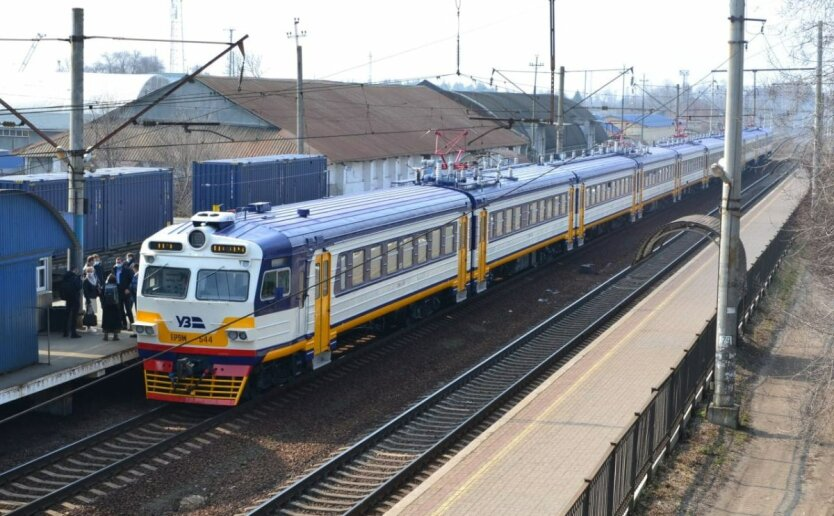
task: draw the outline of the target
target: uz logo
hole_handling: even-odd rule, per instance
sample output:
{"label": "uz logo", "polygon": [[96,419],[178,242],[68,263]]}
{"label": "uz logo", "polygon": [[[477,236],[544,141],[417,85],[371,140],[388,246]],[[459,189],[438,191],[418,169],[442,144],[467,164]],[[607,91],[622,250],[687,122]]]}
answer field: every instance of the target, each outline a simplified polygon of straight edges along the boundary
{"label": "uz logo", "polygon": [[179,327],[184,328],[205,329],[205,325],[200,317],[192,316],[175,316]]}

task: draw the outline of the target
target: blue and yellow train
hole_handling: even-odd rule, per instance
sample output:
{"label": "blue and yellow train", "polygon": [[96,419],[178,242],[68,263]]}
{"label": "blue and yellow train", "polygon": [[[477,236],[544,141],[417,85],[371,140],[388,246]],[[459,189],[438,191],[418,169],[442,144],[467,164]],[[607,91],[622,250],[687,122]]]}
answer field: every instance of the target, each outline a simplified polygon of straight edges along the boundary
{"label": "blue and yellow train", "polygon": [[[599,231],[614,219],[638,220],[646,207],[664,198],[678,199],[689,190],[707,186],[710,165],[723,156],[724,140],[717,136],[637,150],[611,152],[540,165],[521,165],[490,170],[471,170],[422,178],[420,184],[363,194],[324,199],[271,208],[264,202],[236,212],[199,212],[189,222],[165,228],[145,241],[141,250],[141,275],[136,328],[148,399],[221,405],[237,405],[247,388],[259,389],[328,363],[341,335],[364,324],[408,317],[418,318],[432,311],[443,297],[461,301],[486,289],[490,278],[498,268],[523,266],[582,243],[590,231]],[[768,130],[756,129],[743,131],[744,161],[761,162],[770,154],[774,142]]]}

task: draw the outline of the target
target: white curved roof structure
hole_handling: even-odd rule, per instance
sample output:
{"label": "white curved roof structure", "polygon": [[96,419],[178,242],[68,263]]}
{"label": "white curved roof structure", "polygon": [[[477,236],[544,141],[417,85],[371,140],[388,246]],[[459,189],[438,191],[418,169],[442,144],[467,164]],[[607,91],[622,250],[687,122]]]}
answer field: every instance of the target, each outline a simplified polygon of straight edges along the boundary
{"label": "white curved roof structure", "polygon": [[[25,72],[4,75],[0,92],[0,98],[18,110],[40,129],[47,131],[64,131],[69,129],[69,107],[71,102],[70,87],[70,74],[66,72]],[[85,122],[92,120],[112,110],[182,78],[182,74],[124,74],[84,73],[84,86]],[[6,121],[19,122],[17,118],[4,109],[0,108],[0,122]]]}

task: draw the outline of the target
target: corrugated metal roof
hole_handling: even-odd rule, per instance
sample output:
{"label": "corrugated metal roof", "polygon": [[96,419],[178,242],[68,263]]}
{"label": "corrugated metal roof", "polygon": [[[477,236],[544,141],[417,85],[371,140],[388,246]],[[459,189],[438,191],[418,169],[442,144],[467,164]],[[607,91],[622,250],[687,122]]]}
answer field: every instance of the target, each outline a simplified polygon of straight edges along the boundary
{"label": "corrugated metal roof", "polygon": [[[139,125],[132,125],[127,127],[94,153],[96,162],[99,166],[128,163],[155,164],[174,166],[182,159],[186,160],[185,166],[189,167],[191,162],[211,159],[240,158],[279,154],[292,154],[297,152],[294,137],[285,131],[225,125],[215,126],[205,126],[195,125],[187,128],[175,126],[164,126],[146,127]],[[116,127],[112,122],[97,121],[85,126],[85,147],[90,146],[108,132]],[[20,155],[32,157],[43,156],[54,157],[54,150],[48,143],[42,142],[22,149]],[[53,138],[61,147],[68,148],[68,133]]]}
{"label": "corrugated metal roof", "polygon": [[[519,93],[476,91],[452,91],[444,90],[428,82],[422,83],[485,116],[518,121],[526,119],[536,119],[548,122],[550,114],[550,96],[543,94],[531,95]],[[564,149],[583,148],[587,146],[586,138],[582,128],[586,121],[595,121],[594,116],[585,108],[568,99],[564,99],[565,126]],[[555,143],[556,135],[556,127],[548,125],[540,126],[539,130],[545,130],[545,141]],[[595,142],[599,143],[608,139],[604,129],[592,123]],[[517,123],[512,128],[528,136],[526,125]],[[553,106],[558,105],[558,96]]]}
{"label": "corrugated metal roof", "polygon": [[[435,150],[435,129],[468,129],[468,149],[473,150],[522,145],[526,143],[524,139],[490,121],[472,120],[473,113],[464,106],[427,87],[394,85],[369,85],[323,81],[304,81],[304,105],[306,137],[310,146],[334,162],[361,161],[396,156],[430,154]],[[286,79],[245,79],[241,85],[237,79],[221,77],[198,77],[197,80],[265,120],[288,131],[295,131],[296,123],[295,81]]]}

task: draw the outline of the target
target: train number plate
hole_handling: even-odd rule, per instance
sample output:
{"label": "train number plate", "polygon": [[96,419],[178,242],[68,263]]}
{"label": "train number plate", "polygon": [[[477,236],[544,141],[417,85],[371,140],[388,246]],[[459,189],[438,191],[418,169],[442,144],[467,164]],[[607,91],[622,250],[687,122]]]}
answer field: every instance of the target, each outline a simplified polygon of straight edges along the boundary
{"label": "train number plate", "polygon": [[202,335],[196,338],[195,338],[184,333],[170,332],[170,341],[175,344],[182,344],[188,342],[189,344],[202,345],[214,345],[214,334]]}

